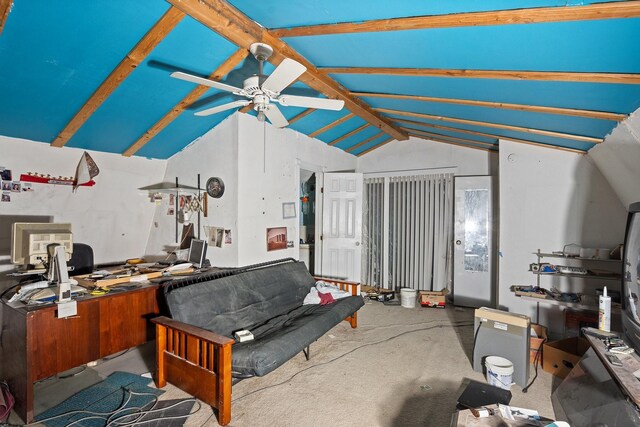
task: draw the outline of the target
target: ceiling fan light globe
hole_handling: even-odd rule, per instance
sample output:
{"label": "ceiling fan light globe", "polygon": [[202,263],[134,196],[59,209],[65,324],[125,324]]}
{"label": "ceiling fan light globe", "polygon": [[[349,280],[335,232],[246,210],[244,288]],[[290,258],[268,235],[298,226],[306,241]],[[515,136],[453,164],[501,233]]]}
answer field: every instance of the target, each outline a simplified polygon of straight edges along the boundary
{"label": "ceiling fan light globe", "polygon": [[265,122],[266,118],[265,113],[263,111],[259,111],[257,115],[257,120],[260,122]]}

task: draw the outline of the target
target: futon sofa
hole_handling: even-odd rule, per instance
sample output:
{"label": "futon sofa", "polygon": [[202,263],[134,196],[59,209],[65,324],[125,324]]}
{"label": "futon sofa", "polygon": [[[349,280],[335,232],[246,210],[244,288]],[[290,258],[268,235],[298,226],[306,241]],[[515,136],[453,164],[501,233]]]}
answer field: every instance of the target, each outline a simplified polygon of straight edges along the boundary
{"label": "futon sofa", "polygon": [[[357,311],[364,303],[362,297],[358,295],[357,283],[323,279],[343,290],[347,290],[352,295],[324,305],[303,305],[304,300],[316,283],[316,279],[310,275],[304,263],[289,259],[269,263],[222,271],[169,284],[164,287],[165,306],[171,316],[152,319],[156,326],[157,360],[156,385],[160,388],[165,386],[167,381],[214,407],[220,425],[229,424],[231,417],[231,383],[242,378],[266,375],[303,350],[307,357],[310,344],[343,320],[349,321],[352,328],[357,328]],[[254,336],[253,340],[237,343],[233,333],[248,329]]]}

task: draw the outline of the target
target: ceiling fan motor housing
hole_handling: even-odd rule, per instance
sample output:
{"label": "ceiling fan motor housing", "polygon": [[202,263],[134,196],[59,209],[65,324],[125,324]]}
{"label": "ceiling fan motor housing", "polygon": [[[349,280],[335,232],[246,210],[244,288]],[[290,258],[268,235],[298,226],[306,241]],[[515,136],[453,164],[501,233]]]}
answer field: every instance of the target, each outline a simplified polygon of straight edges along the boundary
{"label": "ceiling fan motor housing", "polygon": [[264,81],[267,77],[260,75],[254,75],[244,80],[243,85],[243,89],[246,94],[250,97],[259,94],[263,94],[263,91],[261,90],[261,86]]}

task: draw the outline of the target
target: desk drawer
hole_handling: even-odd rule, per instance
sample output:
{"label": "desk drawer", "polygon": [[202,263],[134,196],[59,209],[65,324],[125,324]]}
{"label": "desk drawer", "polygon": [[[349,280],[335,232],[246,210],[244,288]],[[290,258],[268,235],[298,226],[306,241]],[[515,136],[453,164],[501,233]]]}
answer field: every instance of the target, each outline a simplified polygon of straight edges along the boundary
{"label": "desk drawer", "polygon": [[159,316],[159,312],[155,287],[142,291],[119,294],[99,299],[100,305],[100,358],[131,347],[138,346],[155,338],[155,326],[150,322],[151,318]]}
{"label": "desk drawer", "polygon": [[99,358],[99,325],[100,313],[98,300],[90,300],[77,304],[78,311],[76,316],[60,319],[56,317],[56,308],[39,310],[29,313],[29,320],[30,324],[27,329],[28,341],[31,341],[32,345],[27,345],[28,351],[27,358],[31,359],[34,375],[33,380],[38,380],[72,368]]}

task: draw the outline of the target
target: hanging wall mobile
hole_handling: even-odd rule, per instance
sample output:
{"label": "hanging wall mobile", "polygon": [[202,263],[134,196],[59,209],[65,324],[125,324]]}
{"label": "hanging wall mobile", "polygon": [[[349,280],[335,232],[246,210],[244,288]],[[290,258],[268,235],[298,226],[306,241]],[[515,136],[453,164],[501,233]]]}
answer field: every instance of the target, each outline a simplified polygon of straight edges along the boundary
{"label": "hanging wall mobile", "polygon": [[73,186],[73,191],[75,192],[79,186],[93,186],[97,183],[92,179],[100,173],[99,169],[97,165],[90,155],[85,150],[76,168],[76,172],[75,177],[55,176],[30,172],[20,175],[20,181],[34,183],[43,184],[66,185]]}

